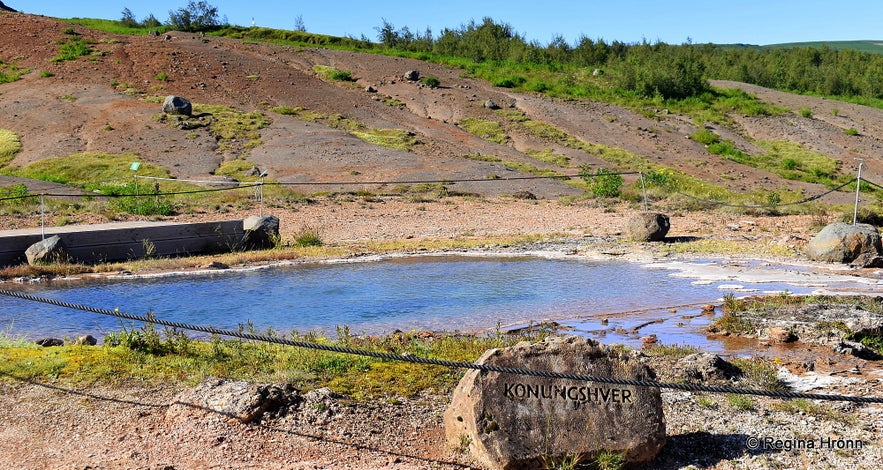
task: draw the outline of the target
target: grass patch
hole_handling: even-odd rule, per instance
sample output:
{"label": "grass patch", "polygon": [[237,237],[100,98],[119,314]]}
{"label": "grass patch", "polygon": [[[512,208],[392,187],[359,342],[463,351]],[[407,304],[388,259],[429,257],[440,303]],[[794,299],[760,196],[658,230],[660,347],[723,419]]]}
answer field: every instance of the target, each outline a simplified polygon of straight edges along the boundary
{"label": "grass patch", "polygon": [[[132,182],[133,172],[129,169],[132,162],[140,161],[140,157],[136,154],[130,153],[119,154],[93,153],[81,153],[63,157],[48,158],[30,164],[15,172],[16,176],[79,186],[89,190],[95,189],[104,182],[116,180]],[[170,177],[169,171],[163,168],[143,162],[138,171],[138,176]]]}
{"label": "grass patch", "polygon": [[[254,111],[246,113],[227,106],[219,105],[193,104],[194,115],[207,114],[212,116],[205,121],[210,131],[218,141],[220,151],[227,151],[236,148],[250,149],[262,145],[260,130],[270,125],[270,121],[261,111]],[[171,125],[176,125],[184,118],[176,117],[171,117],[165,114],[159,114],[155,119],[161,122],[167,122]]]}
{"label": "grass patch", "polygon": [[352,135],[366,142],[385,147],[404,151],[408,151],[417,141],[412,133],[404,130],[396,129],[370,129],[362,131],[362,130],[351,131]]}
{"label": "grass patch", "polygon": [[538,160],[548,163],[556,165],[563,168],[570,168],[570,157],[560,154],[555,153],[552,148],[546,148],[542,150],[526,150],[525,153]]}
{"label": "grass patch", "polygon": [[24,69],[20,69],[18,66],[4,62],[5,61],[0,60],[0,84],[10,83],[18,80],[25,74],[30,72]]}
{"label": "grass patch", "polygon": [[22,148],[19,136],[12,131],[0,128],[0,168],[2,168],[9,164],[14,158],[16,153],[18,153]]}
{"label": "grass patch", "polygon": [[69,60],[74,61],[84,56],[90,55],[95,50],[91,47],[92,41],[85,39],[78,35],[73,35],[61,43],[59,47],[59,52],[57,56],[52,59],[52,62],[60,62]]}
{"label": "grass patch", "polygon": [[770,391],[782,392],[787,391],[787,387],[777,378],[777,371],[774,362],[761,358],[736,358],[730,362],[739,369],[741,373],[741,380],[745,382],[748,387],[755,387]]}
{"label": "grass patch", "polygon": [[505,144],[510,140],[503,127],[499,122],[474,118],[466,118],[458,122],[458,125],[469,133],[485,140],[499,144]]}
{"label": "grass patch", "polygon": [[350,71],[340,70],[330,66],[320,65],[314,65],[313,70],[318,76],[327,81],[334,81],[351,82],[355,81]]}
{"label": "grass patch", "polygon": [[[21,380],[53,381],[58,384],[119,384],[134,380],[144,383],[170,383],[193,384],[210,377],[255,381],[286,381],[299,388],[314,388],[328,386],[361,402],[388,396],[414,396],[422,392],[449,393],[463,374],[459,370],[389,361],[265,343],[215,337],[196,341],[182,331],[169,328],[159,328],[152,324],[140,325],[122,322],[120,331],[111,333],[104,338],[103,346],[93,347],[75,345],[47,348],[7,340],[0,341],[0,375]],[[352,336],[346,328],[339,328],[334,339],[321,332],[280,334],[274,331],[256,332],[252,324],[246,323],[240,330],[275,337],[288,337],[302,341],[456,361],[474,361],[487,349],[513,345],[519,341],[540,339],[539,336],[516,336],[502,335],[474,336],[443,334],[424,337],[414,332],[368,337]]]}
{"label": "grass patch", "polygon": [[364,141],[372,144],[404,151],[409,151],[417,142],[412,133],[399,129],[374,129],[368,128],[358,121],[336,114],[331,115],[320,113],[301,107],[278,106],[271,110],[279,114],[295,116],[299,119],[323,124],[333,128],[343,130]]}

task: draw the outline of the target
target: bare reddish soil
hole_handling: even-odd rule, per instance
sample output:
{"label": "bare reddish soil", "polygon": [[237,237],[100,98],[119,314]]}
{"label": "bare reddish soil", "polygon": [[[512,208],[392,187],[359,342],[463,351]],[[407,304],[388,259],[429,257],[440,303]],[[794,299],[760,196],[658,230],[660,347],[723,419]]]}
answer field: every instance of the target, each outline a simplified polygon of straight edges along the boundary
{"label": "bare reddish soil", "polygon": [[[702,145],[685,137],[697,130],[688,117],[660,112],[652,119],[611,104],[554,100],[537,95],[519,94],[462,76],[462,71],[415,60],[352,52],[272,45],[181,33],[152,37],[117,36],[74,26],[76,31],[102,53],[74,61],[52,62],[70,25],[49,18],[5,12],[0,15],[0,60],[32,71],[19,81],[1,86],[3,108],[0,127],[20,134],[24,148],[11,164],[20,166],[45,158],[81,152],[135,153],[148,162],[163,166],[180,178],[208,177],[224,159],[246,158],[282,182],[483,179],[491,175],[510,176],[514,173],[498,164],[463,159],[462,155],[483,155],[563,171],[560,167],[531,158],[525,151],[550,148],[569,157],[573,173],[580,165],[611,166],[595,156],[510,130],[510,142],[504,145],[488,142],[466,132],[456,124],[465,117],[501,119],[483,105],[489,98],[504,108],[518,109],[534,120],[546,122],[582,140],[621,148],[713,183],[738,191],[787,187],[818,195],[825,187],[784,180],[773,174],[710,155]],[[846,172],[862,157],[870,179],[883,170],[880,157],[883,110],[773,91],[737,83],[716,82],[715,86],[743,88],[763,100],[796,111],[783,116],[762,118],[733,115],[736,129],[711,128],[749,153],[760,152],[751,142],[755,139],[794,141],[842,161]],[[260,133],[264,144],[252,150],[236,149],[221,153],[209,133],[182,131],[153,121],[161,105],[143,100],[144,96],[180,95],[196,103],[228,105],[245,112],[263,111],[273,122]],[[338,114],[372,128],[394,128],[411,131],[419,143],[408,153],[369,144],[341,131],[268,111],[275,106],[302,107],[325,114]],[[517,184],[453,184],[452,189],[491,196],[528,190],[543,198],[575,193],[574,189],[559,182],[531,179]],[[350,71],[356,82],[324,82],[312,69],[317,64]],[[400,78],[411,69],[440,79],[441,87],[431,88]],[[811,108],[812,118],[801,117],[796,110]],[[860,131],[856,137],[844,134],[849,127]],[[126,88],[143,92],[132,97],[123,92]],[[390,97],[406,106],[383,104]],[[42,71],[53,72],[53,77],[41,78]]]}

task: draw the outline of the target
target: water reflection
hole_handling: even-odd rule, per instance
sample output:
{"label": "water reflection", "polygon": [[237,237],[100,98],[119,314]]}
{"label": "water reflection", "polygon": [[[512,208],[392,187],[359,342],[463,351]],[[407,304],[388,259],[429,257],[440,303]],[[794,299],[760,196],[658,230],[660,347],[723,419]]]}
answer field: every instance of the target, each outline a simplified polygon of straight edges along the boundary
{"label": "water reflection", "polygon": [[[251,321],[257,331],[322,331],[332,335],[336,326],[347,325],[353,333],[377,334],[399,330],[447,330],[470,331],[492,329],[497,325],[518,325],[550,319],[562,320],[588,335],[596,328],[592,322],[609,317],[611,323],[629,331],[633,322],[677,315],[659,307],[718,301],[728,290],[719,287],[733,282],[694,283],[695,279],[675,276],[673,271],[614,261],[589,261],[578,258],[550,259],[531,257],[434,257],[390,258],[375,262],[301,265],[253,271],[196,276],[122,280],[78,285],[57,282],[28,287],[30,293],[72,303],[139,314],[153,313],[161,319],[232,329]],[[88,333],[99,336],[122,328],[120,319],[9,298],[0,302],[0,327],[13,334],[31,337],[76,335]],[[684,332],[699,326],[708,319],[695,318],[664,323],[673,326],[665,342],[676,344]],[[809,289],[769,281],[762,286],[764,291],[787,290],[798,293]],[[614,312],[632,312],[617,317]],[[607,333],[613,340],[617,334]]]}

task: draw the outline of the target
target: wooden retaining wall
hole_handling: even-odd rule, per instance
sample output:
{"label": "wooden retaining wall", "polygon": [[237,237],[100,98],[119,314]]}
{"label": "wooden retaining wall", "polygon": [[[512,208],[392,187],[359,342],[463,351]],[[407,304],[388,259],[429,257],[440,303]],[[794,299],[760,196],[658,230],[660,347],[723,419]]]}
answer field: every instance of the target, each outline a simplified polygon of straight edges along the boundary
{"label": "wooden retaining wall", "polygon": [[[216,252],[229,252],[241,243],[244,233],[242,220],[195,223],[157,222],[133,222],[55,227],[45,227],[45,237],[59,235],[73,261],[89,264],[100,262],[142,258],[148,256],[177,256]],[[41,229],[27,229],[0,231],[0,267],[26,263],[25,249],[42,239]]]}

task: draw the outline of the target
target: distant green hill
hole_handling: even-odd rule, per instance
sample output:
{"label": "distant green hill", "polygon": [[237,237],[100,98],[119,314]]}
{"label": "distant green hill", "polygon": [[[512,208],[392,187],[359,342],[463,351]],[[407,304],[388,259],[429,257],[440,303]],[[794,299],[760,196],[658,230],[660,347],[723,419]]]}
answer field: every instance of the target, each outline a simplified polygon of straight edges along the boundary
{"label": "distant green hill", "polygon": [[739,43],[729,44],[718,44],[716,46],[726,49],[755,49],[759,50],[770,49],[812,48],[820,49],[826,47],[832,50],[855,50],[861,52],[865,52],[879,54],[883,54],[883,40],[857,40],[853,41],[823,41],[801,42],[773,44],[763,46],[759,45]]}
{"label": "distant green hill", "polygon": [[788,43],[767,45],[761,47],[770,49],[781,48],[805,48],[803,47],[818,48],[827,47],[833,50],[855,50],[872,53],[883,54],[883,40],[856,40],[854,41],[824,41],[806,42]]}

